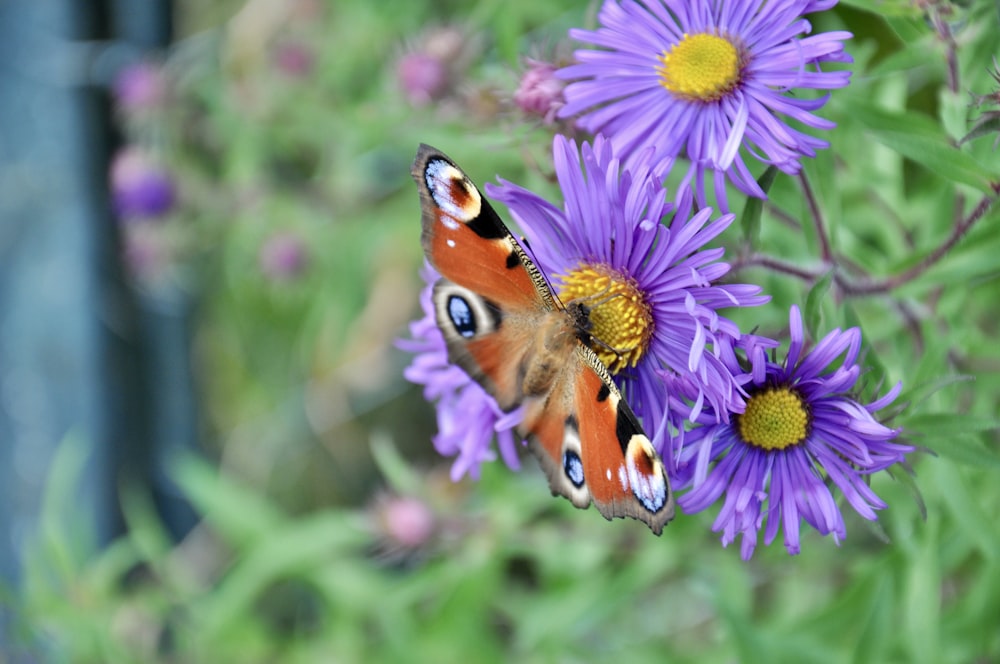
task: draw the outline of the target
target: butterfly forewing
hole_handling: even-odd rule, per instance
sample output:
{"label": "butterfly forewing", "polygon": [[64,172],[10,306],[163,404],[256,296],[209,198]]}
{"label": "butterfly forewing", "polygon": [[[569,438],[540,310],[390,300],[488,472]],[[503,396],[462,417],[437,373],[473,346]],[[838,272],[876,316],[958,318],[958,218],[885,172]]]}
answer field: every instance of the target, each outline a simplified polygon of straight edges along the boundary
{"label": "butterfly forewing", "polygon": [[488,300],[524,307],[554,309],[550,291],[541,273],[472,182],[448,157],[423,143],[418,150],[412,173],[420,191],[422,202],[422,244],[427,257],[442,276],[476,292]]}

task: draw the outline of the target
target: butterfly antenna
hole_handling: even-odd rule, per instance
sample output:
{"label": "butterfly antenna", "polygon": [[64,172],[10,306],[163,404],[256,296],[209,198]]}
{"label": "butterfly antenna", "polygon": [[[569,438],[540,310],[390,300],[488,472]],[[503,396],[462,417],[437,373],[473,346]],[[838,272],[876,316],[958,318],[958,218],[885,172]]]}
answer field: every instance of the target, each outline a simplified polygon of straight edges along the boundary
{"label": "butterfly antenna", "polygon": [[[602,299],[592,302],[588,302],[586,305],[592,309],[611,301],[617,297],[623,296],[623,293],[611,293]],[[602,292],[587,296],[586,298],[581,298],[584,300],[588,300],[599,297],[607,293],[610,288],[610,284]]]}

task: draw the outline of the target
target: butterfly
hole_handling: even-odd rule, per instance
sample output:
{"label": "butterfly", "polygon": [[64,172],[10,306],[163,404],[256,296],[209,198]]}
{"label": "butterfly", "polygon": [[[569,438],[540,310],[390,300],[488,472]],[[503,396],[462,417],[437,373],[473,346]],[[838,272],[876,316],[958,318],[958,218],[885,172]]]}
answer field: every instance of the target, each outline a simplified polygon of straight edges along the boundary
{"label": "butterfly", "polygon": [[441,277],[434,285],[432,299],[436,321],[446,342],[449,361],[461,368],[490,394],[505,413],[523,407],[523,418],[517,429],[545,471],[553,494],[565,496],[579,509],[593,504],[605,518],[630,517],[644,521],[657,536],[674,515],[674,500],[662,461],[590,344],[601,343],[590,335],[590,307],[585,299],[561,303],[546,278],[475,185],[453,161],[436,149],[421,143],[411,171],[420,193],[422,209],[422,244],[426,257]]}

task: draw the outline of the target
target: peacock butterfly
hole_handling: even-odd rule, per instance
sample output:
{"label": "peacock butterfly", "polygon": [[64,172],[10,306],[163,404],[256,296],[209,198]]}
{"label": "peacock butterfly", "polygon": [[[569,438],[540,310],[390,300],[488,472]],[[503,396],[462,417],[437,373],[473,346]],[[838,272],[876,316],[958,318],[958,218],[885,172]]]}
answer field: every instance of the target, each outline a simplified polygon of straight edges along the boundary
{"label": "peacock butterfly", "polygon": [[418,149],[411,173],[420,192],[422,211],[422,246],[429,261],[442,277],[434,284],[432,298],[436,320],[446,342],[450,362],[460,367],[492,396],[504,412],[525,407],[517,433],[525,438],[546,473],[553,493],[567,497],[576,507],[587,508],[592,501],[605,518],[630,517],[641,520],[658,536],[674,515],[674,501],[664,464],[591,346],[601,341],[591,338],[588,301],[561,303],[543,274],[465,173],[442,152],[423,144]]}

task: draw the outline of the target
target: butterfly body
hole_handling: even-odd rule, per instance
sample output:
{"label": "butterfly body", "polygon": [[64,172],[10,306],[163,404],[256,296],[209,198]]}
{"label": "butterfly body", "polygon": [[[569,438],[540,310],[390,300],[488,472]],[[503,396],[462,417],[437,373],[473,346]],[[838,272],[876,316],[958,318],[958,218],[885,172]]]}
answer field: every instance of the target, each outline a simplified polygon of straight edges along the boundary
{"label": "butterfly body", "polygon": [[421,144],[411,171],[420,191],[422,206],[422,243],[426,256],[442,277],[434,286],[432,298],[436,320],[448,348],[449,361],[465,370],[507,412],[523,407],[523,417],[517,430],[540,461],[554,494],[563,495],[582,508],[593,502],[606,518],[631,517],[644,521],[657,535],[674,514],[674,502],[663,464],[605,368],[591,348],[590,310],[585,302],[559,303],[542,273],[468,177],[448,157],[433,148]]}

